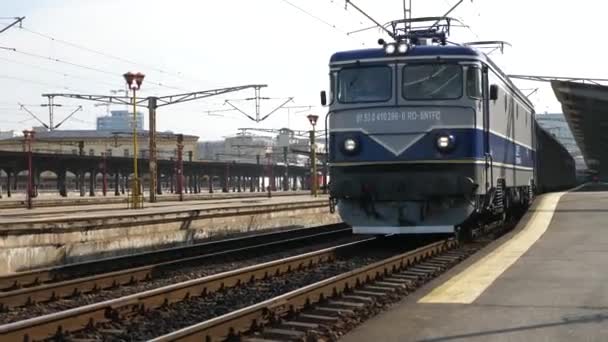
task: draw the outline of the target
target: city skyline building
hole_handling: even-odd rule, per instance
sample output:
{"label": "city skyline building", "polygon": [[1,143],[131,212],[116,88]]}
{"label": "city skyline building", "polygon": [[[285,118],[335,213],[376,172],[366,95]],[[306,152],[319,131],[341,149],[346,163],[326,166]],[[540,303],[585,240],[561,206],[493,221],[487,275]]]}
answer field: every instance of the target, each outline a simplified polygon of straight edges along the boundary
{"label": "city skyline building", "polygon": [[[97,117],[96,124],[97,130],[104,131],[113,131],[128,130],[132,129],[133,114],[125,110],[114,110],[110,111],[110,115],[106,116],[101,116]],[[138,111],[136,116],[137,120],[137,130],[144,130],[144,114]]]}

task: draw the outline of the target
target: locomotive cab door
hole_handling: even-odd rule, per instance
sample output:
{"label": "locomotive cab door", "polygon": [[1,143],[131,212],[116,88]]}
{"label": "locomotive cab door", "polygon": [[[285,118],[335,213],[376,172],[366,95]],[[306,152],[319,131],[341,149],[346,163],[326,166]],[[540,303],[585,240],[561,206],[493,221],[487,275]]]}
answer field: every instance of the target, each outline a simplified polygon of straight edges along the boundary
{"label": "locomotive cab door", "polygon": [[491,102],[490,93],[490,87],[488,73],[488,67],[484,65],[482,72],[483,96],[483,111],[482,115],[483,133],[483,152],[485,160],[485,192],[488,193],[493,186],[493,160],[490,148],[490,100]]}

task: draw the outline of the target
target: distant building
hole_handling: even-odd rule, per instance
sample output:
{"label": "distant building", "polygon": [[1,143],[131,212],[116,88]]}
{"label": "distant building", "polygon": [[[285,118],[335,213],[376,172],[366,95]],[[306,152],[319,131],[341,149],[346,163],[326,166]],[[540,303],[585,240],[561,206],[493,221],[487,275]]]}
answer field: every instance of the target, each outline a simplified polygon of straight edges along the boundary
{"label": "distant building", "polygon": [[9,139],[17,136],[16,132],[12,130],[8,130],[10,131],[0,131],[0,140],[5,139]]}
{"label": "distant building", "polygon": [[[259,159],[262,164],[269,163],[269,155],[273,163],[277,164],[281,164],[285,163],[285,153],[287,150],[287,162],[291,165],[307,165],[310,148],[310,143],[308,137],[299,136],[289,129],[281,129],[271,133],[279,133],[275,136],[270,136],[254,135],[250,133],[241,132],[233,136],[227,137],[223,140],[198,142],[199,159],[204,160],[210,160],[233,161],[243,163],[256,163]],[[317,142],[318,148],[318,152],[323,153],[325,149],[322,139]]]}
{"label": "distant building", "polygon": [[[97,130],[104,131],[124,131],[132,129],[133,114],[125,110],[114,110],[116,111],[111,111],[109,116],[102,116],[97,118]],[[144,126],[144,116],[142,112],[137,112],[137,130],[143,130]]]}
{"label": "distant building", "polygon": [[224,160],[246,163],[256,163],[258,156],[263,159],[266,153],[269,152],[274,144],[273,138],[269,137],[238,134],[236,136],[228,137],[221,141],[214,141],[198,142],[199,158],[203,160]]}
{"label": "distant building", "polygon": [[574,138],[566,120],[562,113],[546,113],[544,114],[537,114],[536,117],[537,122],[546,130],[556,138],[569,152],[575,159],[577,169],[585,169],[586,167],[582,154]]}
{"label": "distant building", "polygon": [[217,141],[210,141],[198,142],[197,144],[198,158],[201,160],[215,160],[219,154],[224,153],[224,140],[219,140]]}
{"label": "distant building", "polygon": [[[91,156],[133,157],[133,138],[131,130],[125,130],[113,132],[109,131],[83,130],[55,130],[53,131],[40,131],[35,133],[32,148],[33,152],[42,153],[70,154],[77,155],[81,153]],[[170,132],[156,132],[157,159],[175,159],[177,155],[177,135]],[[197,144],[198,136],[184,135],[183,160],[189,160],[192,154],[192,160],[198,160]],[[23,136],[6,139],[0,140],[0,150],[11,151],[24,151]],[[140,130],[138,134],[138,157],[143,158],[149,158],[149,138],[148,131]],[[80,145],[82,141],[82,152]]]}

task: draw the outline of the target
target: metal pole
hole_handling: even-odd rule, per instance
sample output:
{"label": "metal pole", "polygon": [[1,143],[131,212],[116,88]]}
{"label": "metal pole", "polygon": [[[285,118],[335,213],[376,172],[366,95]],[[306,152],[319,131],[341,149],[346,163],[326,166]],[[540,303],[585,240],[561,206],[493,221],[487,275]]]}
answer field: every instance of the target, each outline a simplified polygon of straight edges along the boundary
{"label": "metal pole", "polygon": [[138,157],[137,134],[137,120],[136,113],[137,115],[136,100],[136,90],[137,89],[133,88],[133,144],[134,150],[133,154],[134,162],[134,177],[132,187],[132,202],[133,208],[139,208],[139,192],[140,190],[138,172]]}
{"label": "metal pole", "polygon": [[271,153],[267,153],[267,157],[268,179],[268,186],[267,188],[268,192],[268,196],[269,198],[272,197],[272,166]]}
{"label": "metal pole", "polygon": [[107,192],[107,160],[106,158],[107,152],[104,152],[103,155],[103,174],[102,172],[103,180],[103,196],[106,196]]}
{"label": "metal pole", "polygon": [[177,191],[179,195],[179,200],[183,202],[183,161],[182,157],[183,145],[183,136],[182,134],[178,134],[177,139],[178,139],[178,143],[177,147],[178,149],[177,154],[178,152],[177,159]]}
{"label": "metal pole", "polygon": [[284,160],[285,168],[283,183],[283,187],[284,191],[289,191],[289,172],[288,153],[288,147],[286,146],[284,147],[283,148],[283,156]]}
{"label": "metal pole", "polygon": [[317,178],[316,161],[316,157],[315,134],[315,127],[313,124],[313,130],[312,130],[310,135],[311,151],[311,169],[312,167],[311,176],[311,191],[313,196],[317,198]]}
{"label": "metal pole", "polygon": [[156,115],[157,101],[156,97],[148,97],[149,123],[149,159],[150,181],[150,203],[156,202],[156,192],[158,184],[157,183],[157,178],[156,133]]}
{"label": "metal pole", "polygon": [[32,178],[33,167],[32,162],[32,149],[31,145],[34,133],[34,131],[24,131],[24,135],[26,140],[27,145],[28,163],[28,173],[27,196],[27,208],[31,210],[33,206],[32,199],[32,191],[33,193]]}
{"label": "metal pole", "polygon": [[51,96],[49,98],[49,130],[52,131],[54,130],[54,102],[54,98],[55,97]]}

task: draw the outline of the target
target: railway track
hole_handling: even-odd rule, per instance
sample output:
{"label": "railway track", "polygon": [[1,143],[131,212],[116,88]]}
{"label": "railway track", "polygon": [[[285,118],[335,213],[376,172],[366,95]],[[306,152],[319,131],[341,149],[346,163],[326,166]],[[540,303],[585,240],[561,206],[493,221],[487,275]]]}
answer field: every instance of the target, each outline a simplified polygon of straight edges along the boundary
{"label": "railway track", "polygon": [[169,271],[211,261],[215,262],[232,257],[241,258],[258,253],[263,250],[267,253],[274,251],[343,238],[350,236],[350,229],[341,224],[304,229],[297,229],[251,236],[228,239],[125,256],[31,271],[0,277],[0,307],[5,311],[18,307],[53,301],[59,299],[154,279]]}
{"label": "railway track", "polygon": [[459,262],[491,241],[461,245],[450,239],[429,243],[421,240],[410,246],[390,245],[391,238],[374,237],[355,242],[197,278],[121,297],[0,326],[0,341],[36,341],[40,340],[83,341],[103,340],[108,341],[138,340],[172,341],[219,341],[234,339],[255,341],[266,340],[288,340],[308,338],[334,338],[367,315],[371,315],[382,307],[383,303],[393,301],[407,294],[425,282]]}
{"label": "railway track", "polygon": [[410,251],[384,259],[302,287],[269,299],[152,339],[153,342],[185,341],[244,341],[253,342],[286,341],[321,341],[336,340],[360,322],[382,310],[385,305],[397,301],[476,252],[513,226],[509,224],[485,233],[478,241],[461,246],[453,238],[432,243]]}
{"label": "railway track", "polygon": [[483,244],[461,247],[452,239],[437,242],[354,269],[257,303],[150,340],[156,342],[179,341],[247,341],[251,342],[266,341],[302,341],[335,340],[367,316],[371,316],[381,310],[384,303],[397,300],[464,259],[479,249]]}
{"label": "railway track", "polygon": [[169,307],[172,303],[186,302],[198,297],[204,297],[246,284],[271,278],[279,277],[288,273],[309,268],[338,259],[342,254],[355,254],[378,242],[378,238],[368,238],[363,240],[299,255],[211,275],[150,290],[119,298],[25,320],[7,324],[0,326],[0,341],[30,341],[53,338],[64,338],[66,334],[73,338],[73,333],[104,324],[132,320],[154,310]]}

